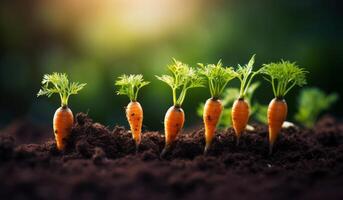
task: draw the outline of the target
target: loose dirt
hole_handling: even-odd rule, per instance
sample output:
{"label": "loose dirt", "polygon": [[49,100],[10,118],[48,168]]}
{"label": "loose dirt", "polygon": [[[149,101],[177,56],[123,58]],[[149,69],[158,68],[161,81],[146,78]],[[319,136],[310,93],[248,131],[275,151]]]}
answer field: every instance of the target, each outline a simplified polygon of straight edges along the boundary
{"label": "loose dirt", "polygon": [[237,146],[232,128],[218,132],[208,155],[203,156],[204,140],[204,131],[200,129],[193,132],[183,133],[179,136],[171,151],[162,160],[159,155],[164,146],[164,139],[162,134],[158,132],[144,132],[141,145],[137,153],[130,132],[121,127],[116,127],[112,130],[98,123],[94,123],[86,114],[79,113],[64,152],[59,152],[53,139],[49,139],[41,142],[38,138],[36,144],[23,144],[21,129],[17,128],[4,129],[0,134],[0,198],[5,199],[96,199],[208,199],[343,199],[343,124],[328,116],[322,118],[313,129],[288,128],[283,130],[275,145],[274,155],[268,156],[267,127],[263,125],[253,124],[255,131],[243,133],[239,146]]}

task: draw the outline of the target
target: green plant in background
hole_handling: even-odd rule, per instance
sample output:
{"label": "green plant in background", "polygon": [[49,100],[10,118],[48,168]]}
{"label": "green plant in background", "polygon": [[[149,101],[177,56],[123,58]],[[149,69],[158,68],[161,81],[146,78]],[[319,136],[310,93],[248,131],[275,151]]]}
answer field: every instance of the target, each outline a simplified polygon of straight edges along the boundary
{"label": "green plant in background", "polygon": [[339,95],[336,93],[327,94],[323,91],[318,88],[305,88],[301,90],[300,95],[298,99],[298,110],[296,114],[295,115],[295,120],[300,123],[306,126],[307,127],[313,127],[314,124],[318,118],[319,115],[324,111],[328,109],[339,99]]}
{"label": "green plant in background", "polygon": [[257,102],[252,106],[252,108],[251,109],[253,113],[253,118],[257,121],[263,124],[267,124],[268,123],[267,116],[268,109],[268,105],[264,105]]}

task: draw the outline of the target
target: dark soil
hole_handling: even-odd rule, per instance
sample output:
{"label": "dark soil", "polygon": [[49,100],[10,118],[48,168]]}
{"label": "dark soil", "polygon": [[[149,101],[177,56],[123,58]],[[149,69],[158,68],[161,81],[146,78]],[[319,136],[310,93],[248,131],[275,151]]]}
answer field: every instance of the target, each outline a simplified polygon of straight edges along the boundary
{"label": "dark soil", "polygon": [[137,154],[130,132],[121,127],[115,127],[112,131],[98,123],[94,123],[84,114],[77,114],[71,137],[64,152],[57,151],[55,142],[51,139],[44,143],[36,144],[23,144],[20,138],[22,129],[5,129],[0,135],[0,195],[1,199],[157,199],[279,199],[343,199],[343,124],[336,122],[334,118],[326,117],[319,121],[313,129],[301,129],[291,128],[283,130],[275,145],[274,154],[268,157],[267,129],[264,125],[254,125],[257,131],[245,133],[242,137],[240,145],[236,146],[235,138],[231,129],[217,133],[211,150],[207,156],[202,155],[204,145],[203,130],[181,134],[171,150],[165,159],[160,159],[159,155],[164,145],[164,138],[159,132],[144,132],[141,145]]}

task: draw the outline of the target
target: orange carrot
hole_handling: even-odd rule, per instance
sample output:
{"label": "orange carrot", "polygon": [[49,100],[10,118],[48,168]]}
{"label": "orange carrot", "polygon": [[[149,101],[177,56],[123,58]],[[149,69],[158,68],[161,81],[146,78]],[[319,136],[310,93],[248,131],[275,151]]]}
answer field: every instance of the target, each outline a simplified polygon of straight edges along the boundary
{"label": "orange carrot", "polygon": [[54,115],[53,121],[53,125],[54,133],[56,141],[57,147],[59,150],[63,150],[65,146],[65,143],[69,136],[71,131],[74,120],[73,114],[72,112],[68,107],[64,106],[57,109]]}
{"label": "orange carrot", "polygon": [[306,79],[305,75],[307,72],[300,68],[294,63],[287,61],[283,61],[276,63],[265,64],[262,69],[262,72],[270,77],[265,79],[270,82],[272,86],[273,92],[275,97],[270,103],[268,109],[268,113],[269,137],[269,154],[272,154],[274,144],[280,131],[281,131],[282,125],[286,118],[287,114],[287,105],[284,97],[295,85],[302,86],[306,84]]}
{"label": "orange carrot", "polygon": [[[202,79],[194,69],[183,63],[174,59],[173,58],[174,63],[167,68],[172,72],[172,76],[169,75],[155,76],[160,80],[164,82],[170,86],[172,90],[173,100],[173,106],[169,108],[166,113],[164,121],[165,133],[165,146],[161,154],[161,157],[164,157],[169,150],[179,134],[183,127],[185,119],[184,113],[181,106],[186,96],[187,91],[192,88],[198,87],[202,87],[203,83]],[[177,98],[177,91],[179,95]]]}
{"label": "orange carrot", "polygon": [[246,94],[250,86],[251,82],[254,77],[259,71],[256,72],[252,71],[254,62],[255,62],[255,55],[253,55],[247,65],[241,66],[239,64],[237,71],[236,71],[238,79],[240,80],[240,94],[238,98],[234,103],[232,107],[231,117],[232,119],[232,125],[236,135],[237,141],[237,146],[239,143],[240,137],[242,133],[245,129],[248,123],[249,119],[250,110],[249,108],[249,104],[245,99]]}
{"label": "orange carrot", "polygon": [[239,143],[239,141],[241,134],[245,129],[247,125],[249,118],[249,105],[246,100],[245,100],[241,98],[235,101],[232,108],[232,125],[234,129],[237,139],[237,146]]}
{"label": "orange carrot", "polygon": [[[74,119],[72,111],[68,107],[68,100],[71,95],[76,94],[87,84],[81,84],[73,82],[74,83],[70,83],[66,74],[54,73],[50,75],[48,74],[44,75],[42,82],[42,87],[38,93],[37,96],[45,95],[49,97],[55,93],[59,93],[61,100],[61,107],[57,109],[54,115],[53,122],[53,126],[56,143],[58,150],[64,150],[65,146],[67,140],[70,135],[73,123],[74,123]],[[52,87],[49,86],[52,85]]]}
{"label": "orange carrot", "polygon": [[167,148],[176,140],[176,138],[183,127],[185,119],[185,117],[183,109],[181,107],[173,106],[171,107],[170,107],[166,113],[164,120],[165,128],[165,140]]}
{"label": "orange carrot", "polygon": [[141,141],[141,133],[143,118],[143,110],[139,102],[137,102],[131,101],[128,105],[126,109],[126,116],[129,122],[133,138],[135,141],[137,146],[138,145],[139,145]]}
{"label": "orange carrot", "polygon": [[272,153],[272,149],[278,135],[281,129],[282,125],[286,118],[287,114],[287,104],[285,100],[283,99],[274,98],[270,103],[268,107],[268,115],[269,133],[270,149],[270,153]]}
{"label": "orange carrot", "polygon": [[223,108],[221,100],[212,98],[211,98],[206,101],[204,109],[203,118],[204,123],[205,127],[205,139],[206,143],[204,153],[206,154],[212,143],[213,138],[216,130],[216,127],[220,118]]}
{"label": "orange carrot", "polygon": [[126,95],[129,97],[130,101],[126,109],[126,116],[129,123],[132,134],[132,136],[136,144],[136,151],[138,151],[138,148],[141,141],[141,132],[143,120],[143,110],[139,102],[137,102],[137,98],[139,90],[144,86],[149,84],[149,82],[144,81],[142,76],[143,75],[140,74],[136,75],[128,75],[130,76],[124,75],[120,76],[118,80],[114,84],[120,87],[118,91],[117,92],[118,95]]}
{"label": "orange carrot", "polygon": [[222,103],[219,99],[222,93],[229,81],[233,79],[236,75],[234,71],[230,68],[223,67],[220,60],[217,64],[212,64],[204,65],[200,63],[198,65],[202,68],[199,70],[200,74],[204,75],[208,80],[209,87],[211,98],[206,101],[203,112],[203,118],[205,129],[205,143],[204,154],[207,154],[208,150],[209,150],[213,140],[218,122],[221,116],[222,110],[223,112],[223,107]]}

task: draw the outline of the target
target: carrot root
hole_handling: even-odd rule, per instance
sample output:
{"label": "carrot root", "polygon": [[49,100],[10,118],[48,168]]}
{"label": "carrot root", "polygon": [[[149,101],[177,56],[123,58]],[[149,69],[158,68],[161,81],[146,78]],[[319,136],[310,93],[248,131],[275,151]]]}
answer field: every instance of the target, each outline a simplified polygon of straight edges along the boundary
{"label": "carrot root", "polygon": [[137,142],[135,145],[135,154],[138,154],[139,152],[140,143],[138,144]]}
{"label": "carrot root", "polygon": [[56,143],[58,150],[64,150],[66,141],[70,135],[73,123],[74,123],[74,119],[72,111],[69,108],[65,106],[57,109],[54,115],[53,122],[53,127]]}
{"label": "carrot root", "polygon": [[211,146],[210,144],[205,144],[205,146],[203,154],[206,156],[208,153]]}
{"label": "carrot root", "polygon": [[273,153],[273,148],[274,144],[272,143],[270,143],[269,146],[269,155],[272,155]]}
{"label": "carrot root", "polygon": [[139,102],[135,101],[131,101],[128,105],[126,109],[126,116],[129,123],[132,134],[132,136],[136,144],[136,151],[138,151],[138,148],[141,141],[141,131],[143,119],[143,110]]}
{"label": "carrot root", "polygon": [[166,145],[163,149],[160,155],[160,159],[164,159],[168,153],[169,153],[171,148],[170,145]]}
{"label": "carrot root", "polygon": [[221,115],[223,108],[221,101],[218,99],[211,98],[206,101],[206,102],[204,107],[203,118],[205,129],[205,139],[206,143],[204,151],[204,154],[208,154],[207,153],[210,148],[215,134],[216,128],[217,125]]}
{"label": "carrot root", "polygon": [[165,131],[165,146],[163,152],[162,150],[161,156],[161,157],[165,155],[162,155],[162,154],[166,154],[169,150],[171,145],[176,139],[180,131],[182,130],[184,123],[185,118],[183,109],[181,107],[171,106],[166,113],[164,121]]}
{"label": "carrot root", "polygon": [[281,131],[282,125],[286,118],[287,114],[287,104],[285,100],[284,99],[280,99],[274,98],[270,103],[268,107],[268,116],[269,136],[269,154],[273,154],[273,147],[276,140],[280,131]]}
{"label": "carrot root", "polygon": [[239,146],[240,142],[240,136],[237,136],[236,139],[236,146]]}
{"label": "carrot root", "polygon": [[231,111],[232,121],[232,125],[236,135],[236,145],[238,146],[240,141],[240,137],[242,133],[245,129],[247,125],[249,118],[249,106],[247,102],[243,99],[237,99],[234,103],[232,107],[232,113]]}

